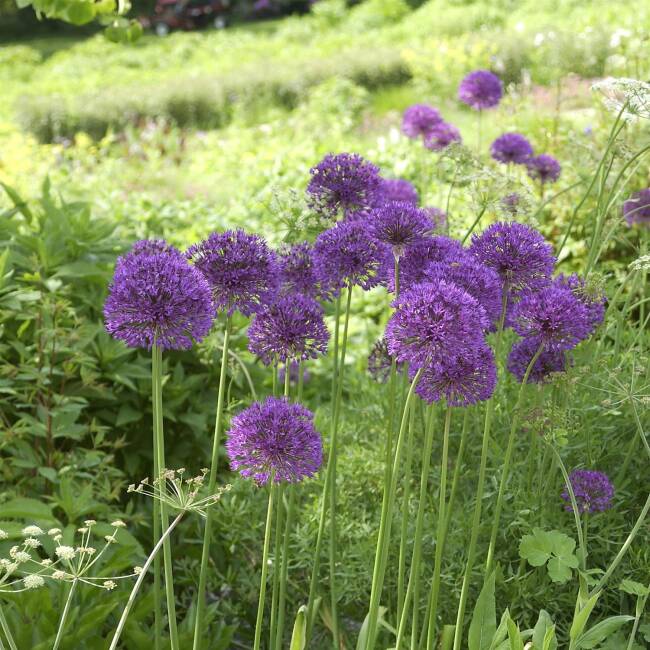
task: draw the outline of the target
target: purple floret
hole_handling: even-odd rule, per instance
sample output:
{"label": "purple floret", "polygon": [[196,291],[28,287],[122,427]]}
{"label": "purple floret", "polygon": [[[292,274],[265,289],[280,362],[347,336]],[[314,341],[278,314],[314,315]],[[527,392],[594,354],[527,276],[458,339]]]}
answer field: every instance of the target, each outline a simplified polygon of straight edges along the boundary
{"label": "purple floret", "polygon": [[229,230],[221,233],[215,232],[211,233],[208,238],[188,249],[187,256],[197,269],[203,273],[212,289],[216,310],[226,310],[231,316],[236,310],[247,316],[253,313],[263,304],[272,301],[279,287],[279,267],[276,256],[261,237],[246,233],[242,230]]}
{"label": "purple floret", "polygon": [[280,297],[275,303],[263,306],[256,314],[248,330],[249,350],[254,354],[258,355],[264,364],[276,364],[313,358],[326,353],[329,337],[329,333],[323,319],[323,309],[316,301],[300,294],[295,293]]}
{"label": "purple floret", "polygon": [[432,206],[427,207],[422,208],[426,213],[432,222],[434,231],[438,231],[439,232],[444,231],[446,225],[447,219],[447,214],[443,210]]}
{"label": "purple floret", "polygon": [[631,227],[633,224],[650,225],[650,187],[632,194],[630,198],[623,203],[623,214],[627,222]]}
{"label": "purple floret", "polygon": [[529,177],[534,180],[541,182],[543,184],[556,182],[560,178],[561,167],[558,161],[553,157],[547,154],[540,154],[540,155],[529,158],[526,164]]}
{"label": "purple floret", "polygon": [[454,125],[446,122],[440,122],[433,127],[425,137],[425,147],[433,151],[439,151],[445,149],[454,142],[461,143],[462,139],[460,132]]}
{"label": "purple floret", "polygon": [[506,133],[498,137],[492,144],[490,149],[492,158],[504,164],[512,163],[517,164],[525,164],[533,153],[533,148],[527,139],[523,135],[513,132],[511,133]]}
{"label": "purple floret", "polygon": [[410,106],[406,109],[403,115],[402,130],[405,135],[411,138],[425,137],[431,130],[436,125],[442,121],[440,114],[436,109],[428,105],[422,104],[418,104]]}
{"label": "purple floret", "polygon": [[[569,476],[569,480],[575,496],[577,506],[580,513],[592,513],[605,511],[611,508],[614,494],[614,488],[606,474],[598,471],[584,470],[573,470]],[[565,487],[561,495],[562,499],[568,504],[564,507],[568,512],[573,510],[568,489]]]}
{"label": "purple floret", "polygon": [[569,288],[575,297],[583,304],[587,311],[587,320],[591,333],[603,322],[605,311],[606,297],[599,288],[590,288],[585,281],[576,274],[572,274],[568,276],[561,274],[553,281],[557,286]]}
{"label": "purple floret", "polygon": [[188,264],[182,253],[162,240],[145,240],[136,243],[131,251],[117,260],[114,275],[104,307],[106,330],[115,338],[123,341],[130,347],[150,349],[154,344],[163,349],[189,349],[195,341],[200,341],[210,330],[214,315],[214,308],[209,285],[201,273]]}
{"label": "purple floret", "polygon": [[[539,356],[532,368],[528,378],[527,383],[544,383],[552,373],[561,372],[565,371],[566,367],[565,351],[561,350],[553,350],[551,351],[543,351]],[[516,376],[519,382],[523,382],[526,370],[531,362],[539,347],[539,342],[534,339],[522,339],[514,345],[510,353],[507,366],[509,371]]]}
{"label": "purple floret", "polygon": [[395,257],[401,257],[409,246],[422,239],[425,235],[430,234],[433,229],[433,223],[426,212],[411,203],[391,201],[381,204],[370,212],[368,219],[368,227],[371,235],[381,243],[390,247]]}
{"label": "purple floret", "polygon": [[487,70],[478,70],[468,74],[461,82],[459,87],[458,96],[459,100],[465,104],[476,110],[481,110],[494,107],[498,105],[503,95],[503,86],[501,81],[498,76]]}
{"label": "purple floret", "polygon": [[314,298],[320,295],[314,267],[312,246],[307,242],[300,242],[284,249],[279,252],[280,276],[282,293],[297,293]]}
{"label": "purple floret", "polygon": [[415,188],[409,181],[402,179],[381,179],[381,183],[377,195],[377,205],[389,201],[396,201],[417,204],[419,200],[418,192]]}
{"label": "purple floret", "polygon": [[227,435],[226,448],[230,461],[231,470],[239,472],[244,478],[252,478],[258,485],[267,484],[273,474],[275,483],[287,482],[294,483],[315,475],[322,465],[322,444],[320,435],[315,429],[313,423],[313,414],[306,408],[298,404],[290,403],[284,398],[268,397],[264,403],[255,403],[233,418],[230,430]]}

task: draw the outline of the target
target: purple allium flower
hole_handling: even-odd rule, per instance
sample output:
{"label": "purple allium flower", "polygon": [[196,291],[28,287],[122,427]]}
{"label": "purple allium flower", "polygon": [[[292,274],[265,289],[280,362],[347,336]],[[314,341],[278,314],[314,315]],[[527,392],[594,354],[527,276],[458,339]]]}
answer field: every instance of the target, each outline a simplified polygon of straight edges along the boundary
{"label": "purple allium flower", "polygon": [[318,211],[331,217],[335,217],[340,211],[344,214],[366,208],[373,204],[376,195],[380,188],[379,168],[367,161],[357,154],[343,153],[337,155],[327,154],[320,163],[310,170],[311,178],[307,188],[311,206]]}
{"label": "purple allium flower", "polygon": [[[294,360],[289,363],[289,380],[290,384],[298,384],[300,376],[300,366],[299,362]],[[287,364],[280,366],[278,373],[278,384],[283,385],[285,380]],[[310,374],[307,368],[303,367],[302,374],[303,384],[306,384],[310,378]]]}
{"label": "purple allium flower", "polygon": [[533,148],[527,139],[522,135],[515,132],[506,133],[498,137],[492,144],[490,149],[492,158],[502,163],[524,164],[533,153]]}
{"label": "purple allium flower", "polygon": [[416,393],[427,403],[439,402],[444,396],[449,406],[467,406],[490,398],[496,386],[497,378],[496,367],[493,352],[486,344],[482,344],[445,359],[439,368],[428,367],[424,370],[416,388]]}
{"label": "purple allium flower", "polygon": [[[614,488],[606,474],[598,471],[582,470],[573,470],[569,476],[569,480],[575,496],[577,506],[580,513],[591,512],[601,512],[611,508],[614,494]],[[561,495],[562,499],[568,504],[564,507],[568,511],[572,511],[572,506],[568,489],[565,487]]]}
{"label": "purple allium flower", "polygon": [[641,224],[650,225],[650,187],[632,194],[630,198],[623,203],[623,214],[629,226],[635,224]]}
{"label": "purple allium flower", "polygon": [[587,308],[568,288],[555,285],[549,285],[535,292],[526,292],[513,310],[513,327],[520,336],[531,339],[546,350],[568,350],[573,348],[581,341],[588,337],[592,329]]}
{"label": "purple allium flower", "polygon": [[260,357],[265,365],[276,364],[294,360],[305,360],[326,353],[329,334],[323,318],[323,309],[314,299],[295,293],[280,297],[277,301],[272,304],[263,306],[256,314],[248,330],[249,350]]}
{"label": "purple allium flower", "polygon": [[426,134],[424,143],[425,147],[433,151],[439,151],[445,149],[454,142],[461,143],[462,139],[460,132],[455,126],[447,122],[442,122],[437,124]]}
{"label": "purple allium flower", "polygon": [[214,309],[209,285],[201,273],[188,264],[182,253],[162,240],[145,240],[136,243],[131,251],[117,260],[114,275],[104,307],[106,329],[113,337],[121,340],[131,347],[151,348],[154,344],[163,349],[189,349],[195,341],[200,341],[210,330],[214,315]]}
{"label": "purple allium flower", "polygon": [[503,95],[503,86],[501,81],[498,76],[487,70],[478,70],[470,73],[461,81],[458,92],[458,97],[460,101],[476,110],[491,108],[498,105]]}
{"label": "purple allium flower", "polygon": [[561,171],[561,167],[558,161],[553,157],[547,154],[540,154],[540,155],[529,158],[526,163],[528,174],[531,179],[539,181],[543,184],[556,182],[559,178]]}
{"label": "purple allium flower", "polygon": [[233,418],[230,430],[227,435],[226,448],[230,461],[231,469],[240,473],[243,477],[252,478],[260,485],[267,483],[273,474],[275,483],[287,482],[295,483],[316,474],[322,463],[322,444],[320,435],[315,429],[313,423],[313,414],[306,408],[282,398],[268,397],[264,403],[255,403]]}
{"label": "purple allium flower", "polygon": [[377,195],[377,203],[380,204],[387,201],[396,201],[417,204],[419,200],[418,193],[414,186],[409,181],[402,179],[381,179],[381,183]]}
{"label": "purple allium flower", "polygon": [[517,192],[511,193],[501,198],[500,203],[501,209],[509,216],[514,218],[524,211],[521,207],[522,203],[521,197]]}
{"label": "purple allium flower", "polygon": [[412,138],[424,137],[429,134],[433,127],[442,121],[440,114],[436,109],[428,105],[422,104],[416,104],[407,108],[403,115],[402,130],[405,135]]}
{"label": "purple allium flower", "polygon": [[320,295],[314,267],[312,247],[308,242],[300,242],[284,249],[279,252],[280,272],[283,293],[290,293],[295,292],[314,298]]}
{"label": "purple allium flower", "polygon": [[416,369],[423,366],[431,366],[432,371],[437,372],[443,369],[445,361],[479,344],[482,340],[483,331],[489,324],[484,310],[475,299],[465,291],[454,284],[440,280],[434,282],[415,285],[400,296],[393,304],[395,311],[388,322],[385,335],[389,352],[400,362],[407,362]]}
{"label": "purple allium flower", "polygon": [[[562,372],[566,370],[566,364],[565,353],[562,349],[542,352],[533,366],[529,375],[527,383],[544,383],[548,378],[551,373]],[[539,347],[539,342],[534,339],[522,339],[514,345],[510,353],[507,366],[509,371],[516,376],[520,383],[523,381],[525,373],[533,357],[536,353]]]}
{"label": "purple allium flower", "polygon": [[483,264],[496,270],[509,290],[533,289],[548,283],[554,268],[555,260],[550,246],[539,232],[528,226],[514,222],[508,223],[501,222],[490,225],[482,234],[473,236],[470,250]]}
{"label": "purple allium flower", "polygon": [[245,315],[253,314],[260,305],[272,300],[278,288],[279,280],[279,268],[276,256],[261,237],[247,233],[240,229],[225,231],[221,233],[213,232],[203,241],[190,247],[186,255],[207,279],[212,289],[216,310],[227,310],[229,315],[238,310]]}
{"label": "purple allium flower", "polygon": [[373,237],[383,244],[390,246],[395,257],[401,257],[408,246],[421,239],[425,235],[430,233],[433,228],[433,224],[426,212],[411,203],[391,201],[378,206],[371,211],[368,218],[368,228]]}
{"label": "purple allium flower", "polygon": [[591,333],[604,320],[606,298],[601,289],[597,287],[589,287],[585,281],[576,274],[572,274],[568,276],[561,274],[553,281],[557,286],[569,288],[575,297],[584,305],[587,310],[587,319]]}
{"label": "purple allium flower", "polygon": [[484,308],[490,325],[497,323],[500,317],[502,300],[502,285],[499,275],[491,268],[484,265],[471,255],[465,255],[453,262],[435,262],[428,265],[425,270],[426,281],[443,280],[450,282],[463,289],[478,301],[480,305]]}
{"label": "purple allium flower", "polygon": [[447,214],[442,210],[436,207],[430,206],[428,207],[424,207],[423,209],[426,213],[433,224],[434,231],[444,231],[447,219]]}
{"label": "purple allium flower", "polygon": [[347,220],[338,223],[318,236],[314,245],[313,256],[316,275],[324,291],[336,293],[345,286],[359,285],[366,291],[379,283],[378,271],[381,261],[386,254],[386,248],[372,237],[364,220]]}
{"label": "purple allium flower", "polygon": [[[368,371],[374,380],[380,383],[384,383],[389,379],[392,362],[392,358],[388,350],[388,346],[384,337],[374,343],[367,362]],[[400,368],[402,364],[397,364],[397,367]]]}

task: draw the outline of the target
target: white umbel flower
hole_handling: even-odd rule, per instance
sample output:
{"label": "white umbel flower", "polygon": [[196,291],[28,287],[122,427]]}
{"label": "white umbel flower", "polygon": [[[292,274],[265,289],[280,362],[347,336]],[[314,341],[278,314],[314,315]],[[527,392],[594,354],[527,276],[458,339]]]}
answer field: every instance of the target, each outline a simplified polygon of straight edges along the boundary
{"label": "white umbel flower", "polygon": [[45,584],[44,578],[39,575],[34,574],[26,576],[23,580],[24,585],[26,589],[33,589],[41,587]]}
{"label": "white umbel flower", "polygon": [[75,549],[69,546],[60,546],[55,549],[56,554],[60,559],[65,560],[72,560],[76,555]]}
{"label": "white umbel flower", "polygon": [[29,525],[22,529],[22,535],[28,537],[34,537],[41,536],[45,533],[40,527],[33,525]]}

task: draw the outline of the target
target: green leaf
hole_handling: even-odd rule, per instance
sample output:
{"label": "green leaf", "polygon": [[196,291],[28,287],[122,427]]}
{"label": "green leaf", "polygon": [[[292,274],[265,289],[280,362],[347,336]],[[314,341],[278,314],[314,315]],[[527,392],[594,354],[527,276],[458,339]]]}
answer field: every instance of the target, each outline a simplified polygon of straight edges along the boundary
{"label": "green leaf", "polygon": [[[360,629],[359,637],[357,641],[356,650],[364,650],[368,645],[368,631],[369,619],[367,614]],[[379,607],[378,621],[381,621],[383,618],[387,609],[386,607]],[[374,643],[373,643],[371,647],[374,647]]]}
{"label": "green leaf", "polygon": [[554,626],[546,630],[543,641],[542,646],[542,650],[556,650],[558,646],[557,638],[555,631],[555,626]]}
{"label": "green leaf", "polygon": [[96,11],[93,3],[85,0],[77,0],[68,5],[62,15],[65,20],[75,25],[82,25],[92,21],[95,17]]}
{"label": "green leaf", "polygon": [[295,620],[289,650],[304,650],[306,643],[306,614],[307,608],[303,604],[298,611]]}
{"label": "green leaf", "polygon": [[587,650],[595,648],[618,630],[621,626],[630,621],[634,620],[634,616],[624,615],[620,615],[610,617],[599,623],[578,638],[576,646],[578,650],[584,649]]}
{"label": "green leaf", "polygon": [[647,596],[650,592],[650,588],[643,584],[629,579],[624,579],[621,583],[619,587],[620,590],[631,595],[634,595],[638,597],[642,597]]}
{"label": "green leaf", "polygon": [[498,646],[507,638],[507,624],[510,617],[508,608],[503,612],[499,625],[494,635],[490,645],[489,650],[497,650]]}
{"label": "green leaf", "polygon": [[508,633],[508,637],[510,644],[510,650],[524,650],[524,642],[522,636],[516,623],[509,618],[507,623]]}
{"label": "green leaf", "polygon": [[10,186],[4,183],[0,182],[0,184],[7,194],[16,208],[17,208],[29,223],[31,223],[33,219],[33,215],[30,210],[25,200]]}
{"label": "green leaf", "polygon": [[570,630],[570,638],[573,642],[581,635],[585,627],[589,617],[594,607],[602,592],[599,591],[595,593],[575,615]]}
{"label": "green leaf", "polygon": [[[572,573],[571,567],[564,559],[557,557],[553,557],[548,563],[547,568],[549,576],[553,582],[562,584],[571,579]],[[576,561],[576,567],[577,565],[577,559]]]}
{"label": "green leaf", "polygon": [[11,500],[2,505],[2,517],[8,519],[19,518],[29,520],[36,520],[57,521],[52,515],[51,507],[44,503],[35,499],[19,497]]}
{"label": "green leaf", "polygon": [[532,566],[542,566],[550,559],[553,548],[553,544],[549,533],[539,528],[534,528],[532,535],[525,535],[522,539],[520,543],[519,553],[522,558],[527,560]]}
{"label": "green leaf", "polygon": [[[544,646],[544,642],[546,635],[549,630],[554,630],[554,624],[548,612],[542,609],[539,614],[538,619],[533,631],[533,635],[532,639],[535,650],[541,650]],[[552,645],[553,650],[557,647],[557,642],[554,648]]]}
{"label": "green leaf", "polygon": [[493,571],[485,582],[477,600],[469,630],[468,641],[468,646],[469,650],[489,650],[492,640],[495,635],[496,629],[495,580],[495,574]]}

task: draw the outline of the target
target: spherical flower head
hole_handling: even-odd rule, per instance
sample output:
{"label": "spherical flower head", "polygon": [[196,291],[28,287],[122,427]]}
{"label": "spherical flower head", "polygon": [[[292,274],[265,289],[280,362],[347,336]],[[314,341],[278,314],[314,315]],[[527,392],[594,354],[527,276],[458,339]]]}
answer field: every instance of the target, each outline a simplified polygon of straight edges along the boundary
{"label": "spherical flower head", "polygon": [[554,268],[555,260],[550,246],[539,232],[528,226],[514,222],[501,222],[490,225],[482,234],[473,236],[470,251],[481,262],[497,271],[506,287],[511,290],[533,289],[548,283]]}
{"label": "spherical flower head", "polygon": [[433,151],[440,151],[445,149],[453,143],[462,143],[462,138],[460,132],[455,126],[447,122],[440,122],[433,127],[425,137],[425,147]]}
{"label": "spherical flower head", "polygon": [[417,204],[419,200],[417,189],[408,181],[403,179],[381,179],[376,201],[379,204],[390,201],[396,201]]}
{"label": "spherical flower head", "polygon": [[378,272],[381,261],[386,253],[385,246],[372,237],[364,220],[356,219],[338,222],[331,228],[321,233],[315,241],[313,254],[316,276],[324,292],[338,293],[342,287],[358,285],[367,290],[377,285],[379,281]]}
{"label": "spherical flower head", "polygon": [[416,104],[407,108],[403,114],[402,131],[407,137],[412,138],[424,137],[429,133],[434,126],[442,122],[442,118],[439,112],[434,108],[425,104]]}
{"label": "spherical flower head", "polygon": [[487,70],[478,70],[470,73],[461,81],[458,92],[458,97],[460,101],[476,110],[481,110],[494,107],[498,105],[503,95],[503,86],[501,81],[498,76]]}
{"label": "spherical flower head", "polygon": [[[551,350],[542,352],[533,366],[526,383],[545,383],[553,373],[565,372],[566,366],[565,354],[563,350]],[[508,358],[508,370],[517,378],[519,382],[523,382],[526,371],[539,347],[539,342],[535,339],[522,339],[513,346]]]}
{"label": "spherical flower head", "polygon": [[190,247],[187,252],[187,256],[198,270],[205,276],[212,290],[216,310],[226,310],[230,316],[237,310],[247,316],[253,313],[263,304],[272,300],[278,288],[280,273],[276,256],[261,237],[247,233],[239,229],[212,233],[203,241]]}
{"label": "spherical flower head", "polygon": [[422,208],[432,222],[434,232],[438,231],[439,232],[444,231],[447,221],[447,214],[442,210],[436,207],[431,206]]}
{"label": "spherical flower head", "polygon": [[315,272],[311,245],[307,242],[299,242],[279,252],[280,276],[283,294],[295,292],[314,298],[319,295],[319,290]]}
{"label": "spherical flower head", "polygon": [[426,368],[423,372],[416,388],[416,393],[425,401],[430,404],[445,399],[448,406],[458,406],[465,407],[490,398],[496,386],[497,378],[496,366],[492,350],[482,341],[479,345],[472,347],[446,359],[437,367],[431,366]]}
{"label": "spherical flower head", "polygon": [[[374,345],[368,357],[367,366],[369,373],[374,380],[380,383],[384,383],[389,379],[393,358],[388,351],[388,345],[384,337],[374,343]],[[401,367],[400,363],[397,367]]]}
{"label": "spherical flower head", "polygon": [[371,206],[380,187],[379,168],[364,159],[358,154],[343,153],[337,155],[327,154],[320,163],[310,170],[311,178],[307,188],[310,204],[314,209],[327,216],[334,217],[340,213],[345,214]]}
{"label": "spherical flower head", "polygon": [[329,334],[323,318],[323,310],[316,301],[300,294],[289,294],[281,297],[272,304],[263,306],[256,314],[248,330],[249,350],[260,357],[264,364],[276,364],[313,358],[326,353]]}
{"label": "spherical flower head", "polygon": [[489,325],[485,312],[476,299],[454,284],[440,280],[433,282],[416,285],[403,293],[393,304],[395,311],[388,322],[385,335],[389,353],[400,362],[407,362],[416,369],[425,366],[431,366],[434,372],[443,368],[445,360],[482,341],[483,330]]}
{"label": "spherical flower head", "polygon": [[[298,384],[300,377],[300,364],[296,361],[292,361],[288,364],[289,370],[289,380],[290,384]],[[278,383],[283,386],[286,374],[287,364],[281,366],[278,372]],[[310,378],[310,374],[307,368],[303,368],[302,375],[303,384],[306,384]]]}
{"label": "spherical flower head", "polygon": [[300,404],[290,403],[284,398],[268,397],[264,403],[255,403],[233,418],[231,428],[227,436],[226,448],[230,461],[231,469],[240,473],[244,477],[253,479],[260,485],[267,483],[273,475],[275,483],[287,482],[294,483],[315,475],[322,465],[322,447],[321,438],[313,424],[313,414]]}
{"label": "spherical flower head", "polygon": [[131,252],[117,260],[114,275],[104,307],[106,329],[113,337],[124,341],[128,346],[150,349],[154,344],[163,349],[186,349],[191,347],[195,341],[200,341],[209,331],[213,322],[214,310],[210,288],[206,280],[200,272],[188,264],[180,252],[162,241],[138,241]]}
{"label": "spherical flower head", "polygon": [[506,133],[498,137],[492,144],[490,150],[492,158],[499,162],[506,164],[512,163],[515,164],[524,164],[533,155],[533,149],[529,141],[522,135],[515,132]]}
{"label": "spherical flower head", "polygon": [[380,242],[390,247],[395,257],[401,257],[407,247],[431,232],[433,228],[433,223],[426,212],[411,203],[393,201],[384,203],[371,211],[368,218],[368,224],[371,234]]}
{"label": "spherical flower head", "polygon": [[568,288],[550,285],[535,292],[526,292],[513,310],[513,327],[520,336],[531,339],[545,350],[550,351],[569,350],[588,337],[591,331],[591,326],[587,309]]}
{"label": "spherical flower head", "polygon": [[606,298],[600,287],[594,286],[589,286],[587,282],[576,274],[572,274],[568,276],[561,274],[553,281],[555,285],[561,287],[565,287],[571,290],[574,296],[583,304],[587,311],[587,318],[590,334],[604,321]]}
{"label": "spherical flower head", "polygon": [[[577,506],[580,513],[592,513],[605,511],[612,507],[612,501],[614,494],[614,488],[606,474],[598,471],[582,470],[573,470],[569,476],[569,480],[575,496]],[[564,507],[568,511],[572,511],[572,506],[568,489],[566,487],[560,496],[568,504]]]}
{"label": "spherical flower head", "polygon": [[529,158],[526,163],[528,175],[532,179],[540,182],[543,184],[556,182],[560,178],[561,167],[558,161],[553,157],[547,154],[540,154],[540,155]]}
{"label": "spherical flower head", "polygon": [[509,216],[513,218],[524,212],[522,205],[522,198],[519,193],[514,192],[502,197],[499,203],[502,210]]}
{"label": "spherical flower head", "polygon": [[650,187],[630,195],[632,196],[623,203],[623,214],[629,226],[636,224],[650,226]]}

